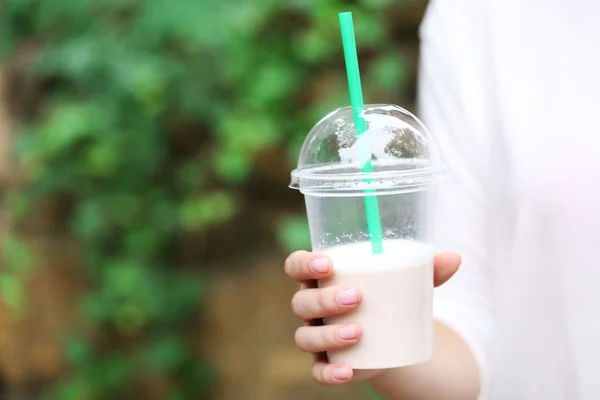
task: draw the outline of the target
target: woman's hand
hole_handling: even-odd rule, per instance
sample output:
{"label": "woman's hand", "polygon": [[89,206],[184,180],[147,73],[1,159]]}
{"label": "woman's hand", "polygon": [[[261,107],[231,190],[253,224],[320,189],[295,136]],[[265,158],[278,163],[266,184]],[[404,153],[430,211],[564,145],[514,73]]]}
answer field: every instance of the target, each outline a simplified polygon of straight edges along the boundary
{"label": "woman's hand", "polygon": [[[331,260],[323,254],[299,251],[290,255],[285,262],[285,272],[291,278],[301,283],[301,288],[294,296],[292,300],[292,312],[306,322],[305,326],[301,327],[296,331],[295,338],[296,344],[301,350],[315,354],[315,361],[312,368],[312,375],[314,380],[321,384],[328,385],[339,385],[354,379],[368,379],[374,376],[378,371],[373,371],[356,377],[354,372],[348,364],[331,364],[327,362],[326,352],[330,350],[345,348],[353,345],[359,341],[362,333],[360,324],[334,325],[323,326],[322,318],[346,313],[355,309],[361,305],[362,295],[358,290],[351,288],[330,287],[322,289],[317,287],[317,281],[331,276],[333,272],[333,266]],[[448,280],[457,270],[461,261],[460,255],[450,252],[438,254],[435,258],[434,267],[434,285],[439,286]]]}

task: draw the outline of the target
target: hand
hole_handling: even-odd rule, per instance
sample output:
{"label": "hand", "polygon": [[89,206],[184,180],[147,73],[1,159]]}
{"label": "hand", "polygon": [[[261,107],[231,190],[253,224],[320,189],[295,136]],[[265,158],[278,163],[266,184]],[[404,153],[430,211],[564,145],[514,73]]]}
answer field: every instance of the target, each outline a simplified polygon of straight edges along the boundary
{"label": "hand", "polygon": [[[317,288],[317,281],[329,277],[333,272],[332,261],[323,254],[299,251],[290,255],[285,262],[285,271],[288,276],[302,284],[301,289],[292,297],[292,312],[306,322],[305,326],[301,327],[296,331],[295,338],[296,344],[301,350],[315,354],[315,361],[312,368],[312,375],[314,380],[321,384],[328,385],[340,385],[353,379],[359,379],[348,364],[331,364],[327,362],[326,352],[330,350],[345,348],[357,343],[361,336],[361,327],[357,324],[322,326],[322,318],[346,313],[357,308],[361,304],[362,298],[361,293],[351,288],[330,287],[322,289]],[[439,286],[448,280],[457,270],[461,261],[460,255],[450,252],[437,254],[434,261],[434,286]],[[373,377],[373,372],[368,377]]]}

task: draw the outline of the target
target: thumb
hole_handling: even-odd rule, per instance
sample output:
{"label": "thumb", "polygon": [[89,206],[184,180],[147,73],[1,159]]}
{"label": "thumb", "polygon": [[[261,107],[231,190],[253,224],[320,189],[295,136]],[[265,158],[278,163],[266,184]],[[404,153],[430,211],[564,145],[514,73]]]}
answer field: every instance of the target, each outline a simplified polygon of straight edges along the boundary
{"label": "thumb", "polygon": [[443,252],[436,255],[434,259],[434,286],[439,286],[444,283],[454,275],[458,269],[461,263],[461,257],[458,253],[452,252]]}

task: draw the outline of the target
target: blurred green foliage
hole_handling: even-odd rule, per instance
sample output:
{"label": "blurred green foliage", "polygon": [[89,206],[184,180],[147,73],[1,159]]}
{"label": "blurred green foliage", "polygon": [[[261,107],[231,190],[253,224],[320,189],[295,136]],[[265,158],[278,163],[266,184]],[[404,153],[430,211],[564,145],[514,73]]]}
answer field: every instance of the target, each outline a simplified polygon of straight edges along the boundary
{"label": "blurred green foliage", "polygon": [[310,249],[311,247],[308,222],[305,216],[289,216],[279,223],[278,236],[281,247],[287,251],[293,251],[299,249]]}
{"label": "blurred green foliage", "polygon": [[[404,57],[393,44],[382,15],[394,0],[294,0],[230,1],[144,0],[5,0],[0,18],[0,55],[10,60],[25,49],[34,53],[26,71],[28,84],[34,86],[41,100],[28,105],[15,148],[27,185],[10,197],[14,212],[25,216],[40,200],[60,194],[71,202],[67,225],[83,244],[86,270],[94,286],[81,306],[86,323],[94,329],[115,332],[119,337],[140,339],[142,347],[105,346],[76,335],[65,342],[65,354],[72,368],[68,376],[53,389],[54,398],[62,400],[126,398],[141,376],[166,375],[172,384],[166,399],[202,398],[210,374],[205,364],[194,356],[184,336],[189,322],[196,319],[202,292],[198,274],[177,256],[182,237],[186,232],[202,232],[233,218],[241,201],[232,192],[252,176],[256,161],[267,148],[282,148],[295,158],[308,128],[330,109],[348,104],[337,17],[338,11],[354,11],[356,33],[361,49],[372,54],[368,67],[363,72],[367,100],[370,92],[398,92],[407,81]],[[17,279],[21,270],[31,264],[28,253],[17,239],[6,238],[5,268],[0,276],[0,289],[5,302],[21,310],[24,300]],[[309,246],[305,217],[293,217],[282,222],[279,234],[281,244],[288,249]]]}

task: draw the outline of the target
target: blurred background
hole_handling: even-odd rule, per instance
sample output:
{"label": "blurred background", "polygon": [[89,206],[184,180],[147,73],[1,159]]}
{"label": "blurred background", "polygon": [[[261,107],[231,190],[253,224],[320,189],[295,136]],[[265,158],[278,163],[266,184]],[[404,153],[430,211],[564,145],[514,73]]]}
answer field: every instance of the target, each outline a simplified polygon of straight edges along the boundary
{"label": "blurred background", "polygon": [[310,381],[310,356],[295,349],[292,335],[299,323],[290,313],[289,304],[297,285],[283,277],[283,261],[289,251],[310,248],[302,195],[286,187],[301,144],[310,127],[331,109],[349,104],[337,12],[353,10],[366,103],[395,103],[413,111],[418,57],[417,29],[427,5],[425,0],[76,0],[3,0],[0,11],[0,399],[105,400],[109,399],[224,400],[355,400],[372,398],[363,385],[354,384],[339,388],[322,388]]}

